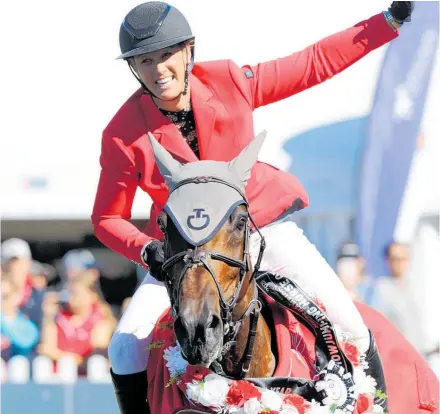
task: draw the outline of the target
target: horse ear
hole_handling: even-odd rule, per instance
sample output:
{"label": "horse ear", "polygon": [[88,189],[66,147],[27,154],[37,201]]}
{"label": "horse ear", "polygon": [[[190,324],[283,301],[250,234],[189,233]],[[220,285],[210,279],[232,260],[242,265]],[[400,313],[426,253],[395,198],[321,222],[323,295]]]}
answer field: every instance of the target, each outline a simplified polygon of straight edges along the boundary
{"label": "horse ear", "polygon": [[265,130],[257,135],[241,152],[236,158],[229,163],[229,168],[237,174],[245,185],[250,177],[250,173],[251,169],[256,162],[260,151],[267,134],[267,130]]}
{"label": "horse ear", "polygon": [[173,174],[177,173],[181,168],[182,164],[175,160],[171,155],[155,138],[149,131],[148,136],[151,144],[157,165],[161,174],[164,178],[168,184],[172,179]]}

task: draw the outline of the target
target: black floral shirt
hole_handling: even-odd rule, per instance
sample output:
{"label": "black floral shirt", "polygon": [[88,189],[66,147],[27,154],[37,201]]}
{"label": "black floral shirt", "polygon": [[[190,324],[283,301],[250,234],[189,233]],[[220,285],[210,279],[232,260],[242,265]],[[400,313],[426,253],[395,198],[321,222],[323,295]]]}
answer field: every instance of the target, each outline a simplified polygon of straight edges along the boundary
{"label": "black floral shirt", "polygon": [[191,104],[185,109],[177,112],[160,109],[160,110],[170,121],[174,123],[190,147],[198,158],[200,158],[199,153],[199,149],[196,130],[193,110]]}

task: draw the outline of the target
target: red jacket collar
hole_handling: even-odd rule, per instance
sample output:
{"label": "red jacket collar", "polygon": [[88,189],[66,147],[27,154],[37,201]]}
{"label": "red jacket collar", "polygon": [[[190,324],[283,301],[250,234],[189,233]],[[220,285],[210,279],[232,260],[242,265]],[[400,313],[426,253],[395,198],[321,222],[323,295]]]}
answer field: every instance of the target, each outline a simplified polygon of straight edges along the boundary
{"label": "red jacket collar", "polygon": [[[140,102],[142,113],[146,126],[147,132],[151,132],[160,143],[171,153],[184,162],[192,162],[197,161],[197,158],[186,142],[182,137],[176,126],[165,117],[158,109],[150,96],[146,94],[142,94],[140,98]],[[211,91],[194,75],[190,75],[189,79],[191,87],[191,101],[194,113],[200,153],[202,159],[207,159],[207,149],[213,133],[215,122],[215,109],[213,106],[215,99]]]}

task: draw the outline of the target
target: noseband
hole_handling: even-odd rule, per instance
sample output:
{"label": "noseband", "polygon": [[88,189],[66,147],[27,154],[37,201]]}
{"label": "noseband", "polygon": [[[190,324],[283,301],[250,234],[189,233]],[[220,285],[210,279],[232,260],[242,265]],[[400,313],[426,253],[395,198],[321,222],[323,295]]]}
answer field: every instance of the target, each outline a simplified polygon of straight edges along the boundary
{"label": "noseband", "polygon": [[[217,251],[203,250],[196,247],[180,252],[166,259],[162,267],[162,271],[170,292],[170,299],[174,314],[177,316],[179,312],[179,301],[182,283],[188,270],[199,267],[204,267],[210,274],[217,288],[220,300],[221,314],[224,330],[224,343],[219,356],[213,363],[211,367],[217,373],[226,376],[219,362],[222,358],[231,348],[236,343],[235,338],[242,323],[247,316],[251,316],[250,325],[250,333],[242,365],[242,376],[249,371],[250,364],[256,332],[258,319],[261,309],[261,304],[258,298],[258,289],[255,289],[255,295],[244,314],[236,321],[232,320],[233,311],[240,295],[245,277],[250,269],[249,245],[250,241],[250,221],[260,236],[260,245],[259,254],[250,279],[250,283],[259,269],[265,247],[265,240],[249,213],[245,229],[244,249],[243,258],[238,259]],[[219,280],[208,259],[221,261],[231,267],[240,268],[240,278],[231,298],[227,300],[220,285]],[[244,205],[249,206],[246,197],[240,188],[219,178],[208,176],[203,176],[182,180],[170,193],[182,186],[188,184],[196,184],[212,182],[219,183],[230,187],[237,191],[243,199]],[[175,284],[168,273],[171,268],[181,261],[185,262],[177,280]],[[166,229],[162,228],[165,238],[165,245],[169,244]]]}

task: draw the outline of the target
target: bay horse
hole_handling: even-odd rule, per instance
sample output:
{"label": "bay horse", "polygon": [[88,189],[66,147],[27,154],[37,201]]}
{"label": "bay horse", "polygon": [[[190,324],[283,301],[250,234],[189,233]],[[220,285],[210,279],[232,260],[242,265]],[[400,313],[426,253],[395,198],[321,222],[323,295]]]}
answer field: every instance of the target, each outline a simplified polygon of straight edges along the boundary
{"label": "bay horse", "polygon": [[[163,266],[163,277],[172,308],[159,320],[158,327],[172,323],[173,329],[164,334],[159,327],[156,332],[147,369],[149,379],[148,398],[154,412],[204,412],[200,408],[223,412],[249,413],[253,412],[318,413],[376,412],[409,413],[438,412],[438,381],[426,363],[396,329],[378,313],[364,305],[358,304],[358,308],[376,339],[384,368],[386,389],[374,389],[374,394],[364,394],[356,388],[355,361],[346,355],[334,334],[332,351],[325,342],[333,328],[323,309],[292,281],[258,270],[264,250],[264,239],[260,233],[260,250],[255,265],[251,264],[249,246],[252,222],[255,232],[260,232],[249,213],[244,190],[266,134],[259,134],[232,162],[201,161],[183,165],[177,161],[149,134],[157,165],[169,188],[169,197],[157,222],[164,234],[165,262]],[[190,367],[199,367],[197,374],[187,378],[188,382],[179,387]],[[292,377],[301,373],[302,377],[280,378],[280,365],[290,365],[281,375]],[[175,345],[164,352],[159,346],[164,343]],[[178,378],[174,376],[177,366],[185,366]],[[287,335],[289,339],[280,345],[278,336]],[[320,331],[323,321],[327,323],[324,336]],[[373,375],[380,376],[380,368],[375,365]],[[408,382],[405,386],[401,380],[403,372]],[[200,368],[207,376],[200,380]],[[279,396],[287,391],[288,397]]]}

